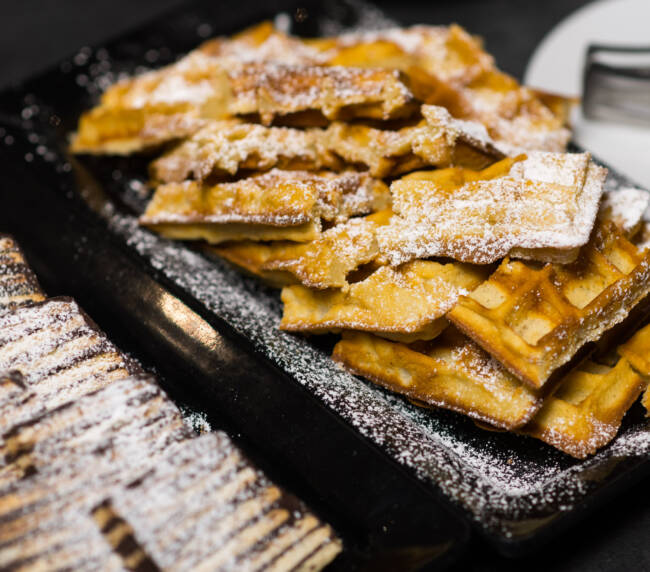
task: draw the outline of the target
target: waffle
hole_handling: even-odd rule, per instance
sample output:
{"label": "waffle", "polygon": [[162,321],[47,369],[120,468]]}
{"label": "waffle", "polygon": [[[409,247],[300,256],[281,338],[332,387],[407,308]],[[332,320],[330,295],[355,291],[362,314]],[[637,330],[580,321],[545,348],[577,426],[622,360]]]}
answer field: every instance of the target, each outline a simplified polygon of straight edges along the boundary
{"label": "waffle", "polygon": [[228,77],[220,62],[199,53],[192,53],[173,65],[120,82],[111,87],[103,94],[100,105],[81,116],[77,134],[72,138],[71,151],[78,153],[98,153],[127,154],[158,146],[164,143],[190,135],[205,124],[205,119],[220,119],[229,116],[228,104],[231,96]]}
{"label": "waffle", "polygon": [[134,369],[70,298],[52,298],[47,301],[17,309],[0,317],[0,371],[13,371],[20,375],[25,388],[19,399],[12,399],[15,388],[3,387],[0,396],[0,430],[4,432],[12,426],[109,384],[128,375]]}
{"label": "waffle", "polygon": [[302,171],[282,171],[274,169],[267,173],[234,182],[209,186],[193,181],[166,184],[158,187],[140,222],[171,238],[194,239],[202,238],[212,243],[246,239],[257,240],[290,240],[301,242],[312,240],[320,236],[321,220],[340,222],[355,214],[365,214],[384,207],[388,200],[388,192],[384,184],[365,175],[350,172],[337,175],[327,173],[319,174]]}
{"label": "waffle", "polygon": [[282,241],[263,244],[250,241],[236,242],[206,247],[207,251],[216,254],[249,273],[260,277],[273,286],[282,286],[299,283],[312,288],[348,288],[347,276],[361,265],[371,262],[379,252],[375,236],[376,228],[388,222],[392,213],[387,209],[365,217],[355,218],[324,231],[321,237],[311,242],[302,244]]}
{"label": "waffle", "polygon": [[[650,326],[646,326],[637,332],[625,343],[619,346],[617,350],[620,355],[627,360],[636,371],[647,381],[650,377],[650,360],[648,357],[650,353]],[[647,389],[644,394],[643,401],[643,405],[650,416],[650,389]]]}
{"label": "waffle", "polygon": [[409,341],[434,338],[448,325],[443,315],[456,303],[460,293],[470,291],[481,283],[486,274],[483,269],[456,263],[441,264],[433,261],[413,261],[396,269],[386,266],[380,267],[364,280],[351,284],[346,292],[339,290],[314,290],[301,285],[286,286],[282,292],[284,311],[280,326],[282,330],[313,333],[336,332],[349,329],[367,331],[400,341]]}
{"label": "waffle", "polygon": [[503,157],[502,153],[494,146],[482,125],[453,119],[443,107],[425,106],[420,109],[425,119],[418,125],[395,130],[380,129],[358,124],[334,123],[325,131],[323,144],[329,152],[340,158],[346,163],[366,167],[373,176],[381,177],[392,176],[429,166],[444,167],[455,165],[478,169],[483,168]]}
{"label": "waffle", "polygon": [[332,165],[334,159],[323,148],[321,143],[322,131],[318,129],[302,130],[284,127],[269,127],[232,120],[211,122],[181,144],[152,163],[150,171],[153,179],[162,182],[181,182],[188,179],[205,179],[211,176],[233,175],[242,170],[266,171],[272,168],[313,170]]}
{"label": "waffle", "polygon": [[401,343],[396,343],[368,334],[356,332],[346,332],[334,349],[333,359],[341,363],[351,372],[362,376],[386,388],[406,396],[417,404],[440,407],[465,414],[472,418],[508,430],[523,426],[541,408],[542,400],[541,396],[520,382],[478,346],[453,328],[449,328],[431,342],[409,346]]}
{"label": "waffle", "polygon": [[263,268],[267,261],[276,259],[280,253],[291,251],[296,246],[301,245],[288,241],[276,241],[267,243],[242,240],[243,241],[226,242],[214,245],[204,245],[204,251],[211,255],[224,259],[241,271],[247,274],[260,278],[269,285],[276,288],[281,288],[286,285],[300,283],[291,272],[280,270],[267,270]]}
{"label": "waffle", "polygon": [[244,65],[229,73],[229,81],[232,94],[229,110],[232,114],[244,116],[257,115],[263,124],[269,124],[277,117],[291,116],[291,123],[310,126],[316,123],[322,123],[321,116],[326,120],[363,118],[383,120],[410,117],[417,111],[418,105],[399,73],[393,70],[370,69],[334,66],[330,67],[268,63],[258,64],[254,63]]}
{"label": "waffle", "polygon": [[650,203],[650,193],[643,190],[632,188],[625,188],[614,191],[609,191],[604,193],[598,216],[599,220],[610,220],[624,232],[628,238],[637,234],[641,228],[643,216]]}
{"label": "waffle", "polygon": [[547,264],[540,268],[529,263],[505,260],[488,280],[468,296],[461,296],[458,304],[448,315],[451,321],[522,380],[535,388],[542,387],[554,371],[572,358],[584,344],[599,339],[604,332],[621,322],[627,315],[650,291],[650,253],[641,252],[610,222],[599,226],[588,246],[583,249],[580,258],[570,265]]}
{"label": "waffle", "polygon": [[561,381],[559,386],[552,396],[546,399],[540,411],[536,414],[528,425],[522,429],[522,433],[536,437],[570,455],[577,458],[585,458],[612,440],[617,433],[624,415],[637,398],[647,383],[630,365],[627,359],[622,358],[612,367],[606,366],[587,361],[572,371]]}
{"label": "waffle", "polygon": [[347,292],[348,286],[347,277],[353,271],[365,264],[372,262],[379,252],[375,236],[377,228],[388,223],[392,213],[388,209],[362,218],[355,218],[325,231],[319,239],[306,244],[287,244],[281,247],[260,266],[263,271],[286,271],[291,273],[305,286],[318,289],[331,288],[340,288]]}
{"label": "waffle", "polygon": [[397,68],[408,74],[411,89],[417,97],[426,103],[444,106],[457,118],[481,121],[502,148],[509,150],[537,149],[556,152],[564,150],[569,139],[569,131],[564,127],[568,118],[569,100],[555,96],[542,95],[520,85],[511,77],[497,70],[492,57],[483,50],[481,43],[457,25],[446,27],[417,26],[400,29],[391,29],[365,33],[355,33],[334,38],[308,42],[309,46],[321,49],[330,64]]}
{"label": "waffle", "polygon": [[[133,486],[116,491],[95,514],[95,520],[107,534],[111,520],[118,518],[129,524],[135,542],[161,569],[188,570],[242,569],[317,570],[329,563],[342,549],[329,526],[322,523],[296,499],[285,493],[270,482],[244,458],[223,433],[211,433],[185,443],[173,457],[169,456]],[[111,539],[115,545],[122,539],[116,530]]]}
{"label": "waffle", "polygon": [[392,183],[393,210],[399,215],[391,220],[391,224],[377,231],[382,253],[390,264],[396,265],[418,257],[444,256],[467,262],[482,264],[491,263],[509,254],[531,259],[567,262],[577,256],[578,249],[588,241],[597,213],[606,171],[591,162],[589,154],[555,154],[538,152],[525,156],[505,159],[482,171],[454,168],[414,173]]}
{"label": "waffle", "polygon": [[28,304],[44,300],[45,296],[35,276],[27,264],[24,255],[13,238],[7,235],[0,235],[0,313]]}

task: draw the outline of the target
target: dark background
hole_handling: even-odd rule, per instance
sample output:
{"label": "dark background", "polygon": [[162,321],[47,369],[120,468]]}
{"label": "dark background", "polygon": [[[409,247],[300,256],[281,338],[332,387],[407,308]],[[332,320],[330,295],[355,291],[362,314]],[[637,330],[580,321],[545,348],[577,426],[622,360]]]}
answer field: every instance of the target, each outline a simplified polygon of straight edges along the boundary
{"label": "dark background", "polygon": [[[16,83],[44,69],[86,45],[97,45],[182,4],[183,0],[117,0],[92,2],[77,0],[1,0],[0,9],[0,88]],[[509,560],[498,556],[477,538],[467,550],[462,561],[453,569],[485,572],[513,570],[566,572],[585,571],[604,572],[638,570],[650,570],[650,497],[648,483],[641,483],[613,502],[609,507],[594,514],[581,526],[576,527],[538,553],[522,560]],[[501,68],[520,79],[536,46],[553,26],[576,9],[586,4],[586,0],[472,0],[416,2],[412,0],[381,0],[377,3],[388,16],[404,24],[424,23],[435,24],[459,23],[470,31],[483,37],[487,48],[496,58]],[[236,9],[236,3],[228,1],[226,10]]]}

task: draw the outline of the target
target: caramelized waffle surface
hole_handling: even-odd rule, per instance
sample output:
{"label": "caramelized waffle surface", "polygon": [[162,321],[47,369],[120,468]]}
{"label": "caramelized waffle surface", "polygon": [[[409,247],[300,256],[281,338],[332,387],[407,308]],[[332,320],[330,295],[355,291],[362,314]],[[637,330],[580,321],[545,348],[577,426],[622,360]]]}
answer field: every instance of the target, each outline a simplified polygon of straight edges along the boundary
{"label": "caramelized waffle surface", "polygon": [[570,360],[586,343],[598,340],[603,333],[622,321],[629,313],[650,291],[650,253],[641,252],[611,223],[604,223],[597,228],[591,241],[582,251],[579,259],[570,265],[548,264],[541,266],[506,259],[488,280],[468,296],[462,296],[458,304],[448,315],[452,322],[494,356],[523,381],[535,388],[541,388],[556,369]]}
{"label": "caramelized waffle surface", "polygon": [[298,171],[283,171],[274,169],[266,173],[237,181],[210,186],[194,181],[167,184],[159,186],[140,221],[144,225],[154,228],[163,235],[175,238],[193,239],[202,238],[212,243],[246,239],[257,240],[291,240],[302,243],[320,237],[321,221],[343,221],[352,215],[369,213],[386,207],[389,199],[387,187],[382,182],[362,173],[351,172],[339,174]]}
{"label": "caramelized waffle surface", "polygon": [[343,330],[359,330],[371,332],[400,341],[426,340],[437,336],[447,325],[444,315],[456,302],[461,293],[470,291],[481,283],[487,274],[482,268],[456,263],[441,264],[437,262],[417,260],[394,269],[388,266],[379,267],[366,278],[350,285],[347,290],[314,290],[301,285],[286,286],[282,291],[284,309],[280,329],[312,333],[337,332]]}
{"label": "caramelized waffle surface", "polygon": [[24,255],[13,238],[7,235],[0,235],[0,313],[28,304],[44,300],[45,296],[35,276],[27,264]]}
{"label": "caramelized waffle surface", "polygon": [[381,252],[391,264],[399,264],[412,259],[433,256],[445,256],[466,262],[482,264],[491,263],[509,254],[524,258],[567,262],[576,258],[579,247],[588,241],[597,213],[606,171],[591,162],[589,154],[554,154],[540,152],[514,158],[508,158],[481,171],[455,168],[413,173],[391,184],[393,209],[398,216],[378,232]]}
{"label": "caramelized waffle surface", "polygon": [[358,332],[347,332],[334,348],[333,359],[341,363],[351,372],[364,377],[386,388],[406,396],[418,405],[441,407],[467,415],[472,418],[508,430],[523,426],[541,408],[542,396],[522,383],[476,344],[461,334],[451,326],[434,340],[426,343],[405,344],[393,342],[370,334]]}

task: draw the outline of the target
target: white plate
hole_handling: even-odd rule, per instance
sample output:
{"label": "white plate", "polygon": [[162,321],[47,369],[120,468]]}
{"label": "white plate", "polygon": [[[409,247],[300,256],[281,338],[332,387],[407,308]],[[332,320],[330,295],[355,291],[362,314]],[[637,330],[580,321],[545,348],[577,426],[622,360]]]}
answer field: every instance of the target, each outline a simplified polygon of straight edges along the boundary
{"label": "white plate", "polygon": [[[554,28],[539,45],[529,63],[524,80],[527,85],[570,95],[581,95],[583,68],[587,46],[591,43],[650,46],[650,0],[602,0],[579,9]],[[591,151],[598,157],[643,186],[650,189],[650,128],[628,126],[585,119],[578,110],[574,116],[574,140],[580,145]]]}

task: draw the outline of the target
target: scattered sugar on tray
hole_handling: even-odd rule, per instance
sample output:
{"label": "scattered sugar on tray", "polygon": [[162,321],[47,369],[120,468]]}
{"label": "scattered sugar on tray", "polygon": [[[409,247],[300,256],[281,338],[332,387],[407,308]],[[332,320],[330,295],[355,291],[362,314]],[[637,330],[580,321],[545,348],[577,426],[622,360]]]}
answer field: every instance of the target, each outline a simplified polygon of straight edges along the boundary
{"label": "scattered sugar on tray", "polygon": [[[578,478],[573,478],[566,457],[550,455],[560,461],[557,466],[518,459],[515,452],[501,450],[501,445],[491,445],[492,435],[474,442],[461,439],[450,426],[432,414],[365,383],[344,372],[325,355],[302,339],[276,331],[281,310],[277,296],[268,296],[268,290],[222,265],[212,263],[183,246],[170,243],[139,229],[132,218],[119,216],[111,220],[112,227],[129,239],[129,243],[150,260],[154,266],[206,304],[249,338],[260,351],[293,375],[364,434],[387,449],[391,455],[414,470],[423,479],[435,482],[450,496],[460,502],[488,527],[501,527],[504,516],[548,509],[559,501],[567,507],[585,494],[587,486]],[[504,463],[505,455],[515,462]]]}

